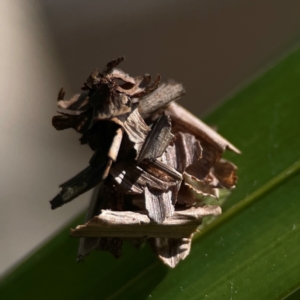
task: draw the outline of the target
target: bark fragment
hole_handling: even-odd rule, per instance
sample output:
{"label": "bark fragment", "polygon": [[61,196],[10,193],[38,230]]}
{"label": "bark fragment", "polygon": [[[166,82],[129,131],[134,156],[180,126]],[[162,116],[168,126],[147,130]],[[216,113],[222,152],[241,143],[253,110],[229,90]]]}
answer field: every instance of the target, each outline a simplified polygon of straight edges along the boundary
{"label": "bark fragment", "polygon": [[164,192],[149,188],[146,186],[144,190],[145,203],[146,209],[148,213],[149,218],[155,222],[156,223],[163,223],[165,219],[170,217],[173,215],[174,211],[174,207],[172,201],[172,190]]}
{"label": "bark fragment", "polygon": [[176,238],[178,239],[170,238],[155,238],[154,241],[154,248],[156,253],[161,260],[167,265],[172,268],[176,267],[176,266],[180,261],[185,259],[188,255],[190,252],[192,240],[191,236],[190,238]]}
{"label": "bark fragment", "polygon": [[176,101],[185,95],[185,91],[184,87],[180,84],[170,79],[168,82],[160,85],[156,90],[146,97],[142,98],[139,103],[139,109],[141,116],[145,119],[149,118],[153,120],[157,119],[157,118],[171,102]]}
{"label": "bark fragment", "polygon": [[180,211],[175,211],[173,215],[161,224],[157,224],[152,222],[145,212],[120,211],[102,210],[100,215],[97,215],[84,225],[80,225],[71,230],[71,236],[76,237],[121,237],[134,238],[138,237],[161,238],[188,238],[196,231],[197,227],[201,224],[203,217],[213,215],[219,215],[221,212],[221,208],[217,206],[205,206],[203,207],[193,207],[189,209]]}
{"label": "bark fragment", "polygon": [[159,157],[162,156],[168,146],[173,140],[175,136],[171,132],[171,122],[169,117],[165,115],[162,115],[153,126],[152,130],[149,133],[144,140],[142,148],[139,154],[137,162],[139,163],[145,159],[154,160]]}
{"label": "bark fragment", "polygon": [[166,112],[171,118],[173,122],[173,128],[174,132],[187,132],[193,135],[201,141],[204,140],[209,143],[213,145],[223,153],[227,148],[235,153],[240,154],[241,152],[234,146],[228,141],[207,125],[197,118],[191,113],[176,103],[172,103],[171,105],[166,108]]}

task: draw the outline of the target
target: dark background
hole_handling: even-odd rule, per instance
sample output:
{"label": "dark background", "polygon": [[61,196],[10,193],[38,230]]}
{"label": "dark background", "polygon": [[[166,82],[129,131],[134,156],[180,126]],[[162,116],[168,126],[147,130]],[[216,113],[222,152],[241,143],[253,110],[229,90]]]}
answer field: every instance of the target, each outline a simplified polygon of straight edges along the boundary
{"label": "dark background", "polygon": [[122,68],[131,74],[137,75],[147,72],[154,75],[160,73],[164,79],[173,78],[185,84],[188,94],[181,103],[200,116],[216,102],[218,102],[239,85],[291,47],[300,35],[300,2],[295,0],[231,0],[227,1],[219,0],[179,0],[165,1],[159,0],[149,1],[129,0],[117,1],[75,0],[69,1],[43,0],[44,8],[65,69],[73,89],[78,88],[94,67],[104,67],[105,63],[111,59],[123,55],[127,58]]}

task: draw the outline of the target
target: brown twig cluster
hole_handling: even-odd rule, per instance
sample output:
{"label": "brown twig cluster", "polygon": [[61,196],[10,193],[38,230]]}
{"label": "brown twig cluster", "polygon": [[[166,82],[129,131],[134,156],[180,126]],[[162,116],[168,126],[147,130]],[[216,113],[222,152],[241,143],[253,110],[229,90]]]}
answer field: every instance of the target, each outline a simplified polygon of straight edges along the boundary
{"label": "brown twig cluster", "polygon": [[221,214],[221,209],[217,206],[204,206],[203,196],[218,197],[219,188],[234,188],[237,178],[235,174],[236,167],[231,163],[221,158],[226,148],[239,153],[237,149],[213,130],[183,108],[173,102],[185,94],[183,86],[173,81],[161,84],[159,75],[152,83],[150,75],[131,77],[116,67],[125,59],[121,57],[108,63],[103,73],[96,69],[85,82],[82,93],[75,95],[69,100],[64,100],[64,90],[59,91],[58,106],[65,111],[53,117],[53,126],[58,130],[73,128],[82,135],[80,139],[82,144],[88,144],[94,152],[88,167],[71,179],[61,185],[61,192],[50,202],[53,210],[92,188],[97,187],[89,208],[85,225],[81,225],[71,231],[71,236],[81,237],[78,259],[80,260],[92,250],[109,250],[116,258],[120,256],[124,237],[131,239],[138,243],[147,239],[159,257],[167,264],[172,267],[187,256],[190,250],[192,235],[201,223],[204,216]]}

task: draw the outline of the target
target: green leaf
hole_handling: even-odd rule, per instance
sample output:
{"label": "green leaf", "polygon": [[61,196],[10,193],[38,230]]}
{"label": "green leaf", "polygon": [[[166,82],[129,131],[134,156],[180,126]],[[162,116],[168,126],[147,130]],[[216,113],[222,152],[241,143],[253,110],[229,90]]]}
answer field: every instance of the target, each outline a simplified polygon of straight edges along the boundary
{"label": "green leaf", "polygon": [[193,242],[191,254],[173,270],[169,269],[161,264],[148,247],[138,250],[129,244],[125,246],[123,257],[117,261],[107,253],[93,253],[81,264],[76,264],[75,259],[78,240],[68,238],[69,228],[82,222],[82,216],[77,219],[2,280],[0,293],[2,299],[196,299],[281,299],[290,294],[289,299],[298,299],[299,289],[295,294],[291,293],[300,287],[300,174],[300,140],[298,136],[300,129],[299,113],[300,109],[300,51],[297,50],[211,114],[206,120],[210,124],[218,126],[219,132],[227,138],[244,153],[239,156],[230,153],[226,154],[239,168],[239,183],[224,206],[224,213],[197,235]]}

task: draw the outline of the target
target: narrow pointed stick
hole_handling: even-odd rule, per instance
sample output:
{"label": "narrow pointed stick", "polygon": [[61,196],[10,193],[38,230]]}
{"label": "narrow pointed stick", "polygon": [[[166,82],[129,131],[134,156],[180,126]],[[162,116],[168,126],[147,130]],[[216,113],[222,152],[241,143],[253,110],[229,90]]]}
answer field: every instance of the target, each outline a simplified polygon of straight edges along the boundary
{"label": "narrow pointed stick", "polygon": [[220,135],[214,130],[188,111],[181,106],[175,103],[170,104],[165,111],[166,114],[170,116],[172,120],[173,128],[177,131],[187,132],[194,135],[198,138],[200,138],[216,146],[223,152],[227,148],[238,154],[241,154],[241,151]]}

